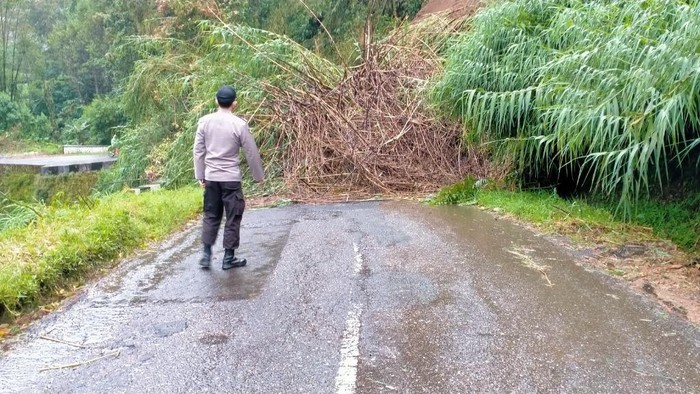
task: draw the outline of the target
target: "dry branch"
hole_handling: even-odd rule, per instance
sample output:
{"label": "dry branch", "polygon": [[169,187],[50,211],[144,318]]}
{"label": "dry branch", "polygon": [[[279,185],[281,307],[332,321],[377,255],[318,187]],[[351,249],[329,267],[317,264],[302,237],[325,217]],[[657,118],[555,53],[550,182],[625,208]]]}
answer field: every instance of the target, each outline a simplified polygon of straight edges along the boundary
{"label": "dry branch", "polygon": [[94,358],[89,360],[67,364],[52,366],[43,368],[38,371],[43,372],[51,370],[73,368],[84,365],[92,363],[106,358],[113,357],[117,357],[120,355],[120,351],[115,351],[99,357]]}
{"label": "dry branch", "polygon": [[42,339],[62,344],[66,345],[85,349],[87,347],[82,345],[73,343],[58,339],[50,337],[40,334],[38,338]]}

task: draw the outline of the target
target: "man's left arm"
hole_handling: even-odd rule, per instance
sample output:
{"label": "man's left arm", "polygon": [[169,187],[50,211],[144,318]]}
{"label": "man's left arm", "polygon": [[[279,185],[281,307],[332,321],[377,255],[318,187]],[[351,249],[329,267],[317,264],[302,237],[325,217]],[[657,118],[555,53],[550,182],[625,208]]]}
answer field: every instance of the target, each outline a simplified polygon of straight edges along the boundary
{"label": "man's left arm", "polygon": [[205,166],[206,148],[202,123],[200,122],[197,129],[195,139],[193,150],[194,166],[195,179],[199,181],[202,186],[204,186],[205,176]]}

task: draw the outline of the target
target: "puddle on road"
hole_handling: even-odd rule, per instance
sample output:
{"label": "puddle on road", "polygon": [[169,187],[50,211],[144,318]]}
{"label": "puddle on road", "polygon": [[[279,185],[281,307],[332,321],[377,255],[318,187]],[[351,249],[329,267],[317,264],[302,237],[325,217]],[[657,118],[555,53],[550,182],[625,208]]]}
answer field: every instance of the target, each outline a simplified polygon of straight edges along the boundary
{"label": "puddle on road", "polygon": [[[145,362],[154,356],[143,349],[143,341],[177,341],[176,337],[188,338],[195,334],[191,332],[196,322],[182,318],[198,308],[186,304],[211,303],[215,301],[242,300],[256,297],[262,290],[277,264],[294,222],[290,220],[298,211],[288,210],[251,211],[249,220],[256,226],[242,228],[242,246],[236,254],[248,259],[248,266],[227,271],[220,270],[223,253],[221,241],[215,246],[213,266],[210,270],[202,270],[198,263],[200,255],[200,227],[195,227],[175,236],[161,245],[159,250],[145,253],[116,267],[113,273],[90,289],[67,310],[48,317],[38,324],[28,338],[22,339],[21,352],[12,353],[12,346],[3,350],[11,353],[0,359],[0,376],[15,376],[14,387],[32,392],[35,377],[25,372],[51,366],[92,359],[101,352],[122,351],[124,357],[138,357],[139,362]],[[197,335],[192,340],[207,346],[223,345],[231,339],[223,333]],[[37,338],[40,333],[65,342],[59,343]],[[95,363],[79,367],[79,371],[101,365]],[[146,310],[155,311],[142,318],[138,317]],[[69,345],[64,343],[72,343],[83,347]],[[163,305],[154,309],[151,305]]]}
{"label": "puddle on road", "polygon": [[157,253],[153,252],[144,255],[133,261],[124,263],[110,279],[93,291],[90,297],[94,304],[111,305],[117,304],[136,305],[147,303],[200,303],[214,300],[218,301],[241,300],[253,298],[259,294],[271,273],[275,269],[291,228],[296,221],[288,219],[289,213],[281,211],[277,214],[270,211],[253,211],[248,215],[270,216],[272,220],[248,219],[256,226],[241,226],[241,247],[235,254],[248,260],[247,266],[226,271],[221,270],[223,255],[222,241],[223,229],[215,246],[211,270],[202,269],[198,264],[201,248],[199,234],[201,230],[199,226],[176,237]]}

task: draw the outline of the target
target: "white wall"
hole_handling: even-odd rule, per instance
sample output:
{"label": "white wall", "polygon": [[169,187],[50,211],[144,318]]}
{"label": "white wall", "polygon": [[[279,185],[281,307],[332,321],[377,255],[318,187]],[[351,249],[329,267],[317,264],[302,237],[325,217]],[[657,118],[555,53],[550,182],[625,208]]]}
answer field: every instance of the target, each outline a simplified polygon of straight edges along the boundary
{"label": "white wall", "polygon": [[108,146],[93,146],[71,145],[64,145],[64,154],[91,154],[108,153]]}

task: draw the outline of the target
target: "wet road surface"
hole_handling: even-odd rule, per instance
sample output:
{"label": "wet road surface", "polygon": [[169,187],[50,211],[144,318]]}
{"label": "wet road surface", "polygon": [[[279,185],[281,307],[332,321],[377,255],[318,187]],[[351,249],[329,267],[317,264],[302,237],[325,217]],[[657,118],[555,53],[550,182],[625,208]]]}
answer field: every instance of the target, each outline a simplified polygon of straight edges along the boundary
{"label": "wet road surface", "polygon": [[[413,203],[391,202],[317,206],[297,206],[247,212],[243,220],[241,256],[248,258],[249,266],[224,272],[219,268],[223,253],[218,246],[212,271],[198,269],[199,227],[178,234],[156,250],[122,263],[115,271],[33,327],[25,335],[6,345],[0,360],[0,392],[143,393],[225,392],[238,393],[428,393],[497,392],[577,392],[700,393],[700,331],[628,290],[622,283],[578,265],[571,253],[531,232],[471,207],[432,208]],[[80,365],[70,368],[44,370],[75,363]],[[66,344],[42,339],[41,335],[70,343]]]}

